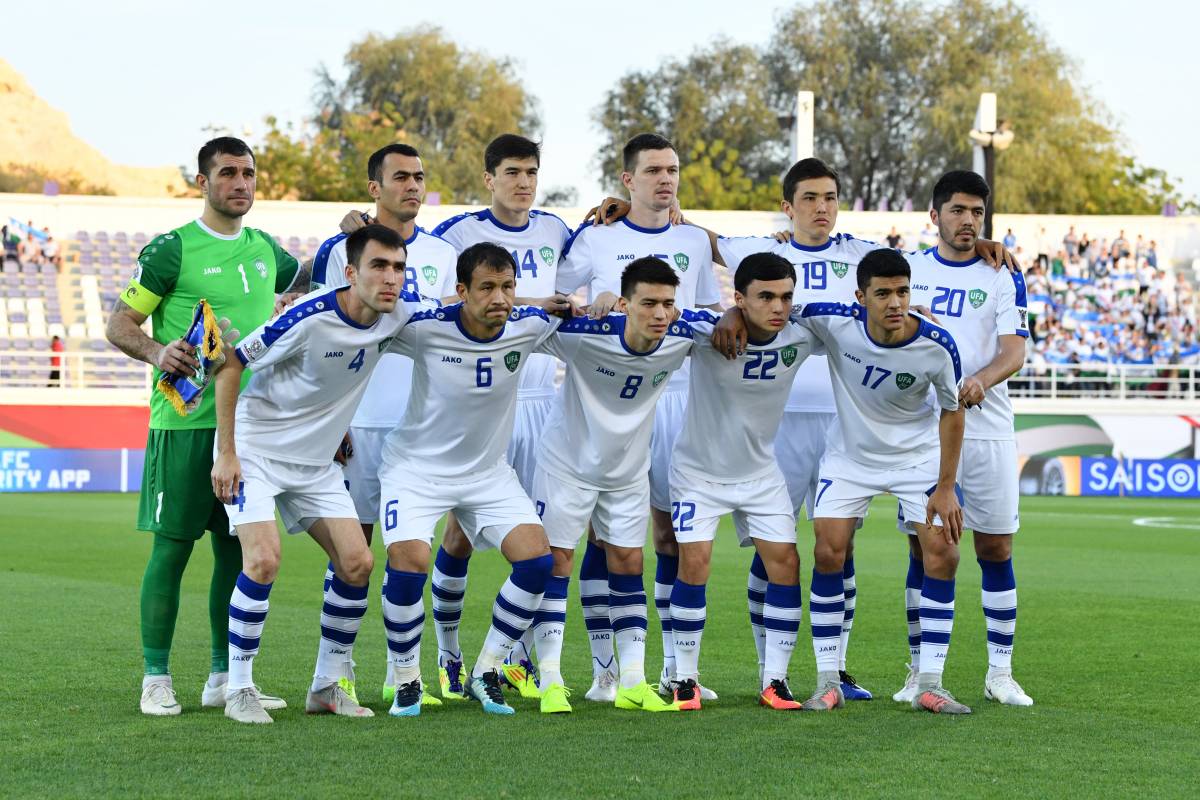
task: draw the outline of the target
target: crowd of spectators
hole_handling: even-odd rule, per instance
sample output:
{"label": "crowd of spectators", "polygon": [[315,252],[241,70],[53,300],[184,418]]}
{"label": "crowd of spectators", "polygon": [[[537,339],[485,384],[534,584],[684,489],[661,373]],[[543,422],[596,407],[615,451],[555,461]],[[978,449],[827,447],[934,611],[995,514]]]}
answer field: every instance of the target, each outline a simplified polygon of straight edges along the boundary
{"label": "crowd of spectators", "polygon": [[26,264],[34,265],[51,264],[61,271],[62,263],[62,249],[47,227],[38,230],[31,220],[22,226],[4,224],[0,229],[0,239],[3,243],[4,259],[14,260],[20,267]]}

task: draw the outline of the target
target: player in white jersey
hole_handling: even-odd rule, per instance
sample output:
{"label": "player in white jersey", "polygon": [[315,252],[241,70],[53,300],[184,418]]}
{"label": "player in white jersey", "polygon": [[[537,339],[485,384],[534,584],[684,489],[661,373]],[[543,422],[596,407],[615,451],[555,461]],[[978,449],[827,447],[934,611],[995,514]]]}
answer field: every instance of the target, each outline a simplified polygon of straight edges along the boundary
{"label": "player in white jersey", "polygon": [[709,341],[718,317],[709,311],[683,312],[694,334],[688,408],[671,462],[671,490],[674,526],[680,554],[679,574],[670,596],[677,678],[674,697],[681,710],[700,709],[698,685],[700,644],[706,616],[705,588],[709,577],[712,545],[721,515],[732,512],[740,544],[756,548],[770,578],[765,593],[765,617],[768,625],[766,669],[760,674],[760,704],[778,710],[800,709],[790,692],[786,674],[798,631],[802,609],[795,519],[784,476],[775,458],[773,442],[792,383],[818,340],[800,326],[787,324],[797,275],[788,260],[771,253],[756,253],[743,259],[735,277],[735,302],[748,326],[749,342],[743,355],[728,361]]}
{"label": "player in white jersey", "polygon": [[649,489],[650,446],[655,408],[673,373],[681,368],[692,346],[691,329],[685,322],[673,322],[678,274],[661,259],[649,257],[634,260],[622,273],[619,311],[599,319],[578,319],[564,325],[544,348],[568,364],[565,381],[542,440],[535,476],[534,497],[554,553],[554,569],[534,633],[543,679],[543,705],[548,692],[564,684],[560,668],[567,590],[575,548],[590,519],[596,536],[605,546],[608,597],[605,606],[615,638],[620,685],[593,686],[587,699],[612,702],[619,708],[674,712],[678,705],[664,702],[646,681],[644,666],[646,626],[646,599],[642,575]]}
{"label": "player in white jersey", "polygon": [[[420,298],[400,292],[405,263],[404,243],[394,231],[374,224],[354,234],[348,241],[347,289],[314,291],[300,298],[288,312],[249,335],[228,358],[215,377],[218,432],[212,479],[215,494],[223,501],[242,548],[244,565],[230,601],[230,673],[225,715],[240,722],[267,723],[273,721],[260,705],[251,674],[268,608],[268,597],[279,567],[280,545],[275,516],[277,507],[290,533],[307,530],[329,555],[334,571],[321,614],[321,643],[306,706],[308,712],[364,717],[373,716],[339,685],[363,616],[373,557],[359,527],[354,507],[333,457],[389,341],[400,332],[415,310]],[[239,398],[238,387],[245,367],[252,366],[255,373]]]}
{"label": "player in white jersey", "polygon": [[396,694],[390,712],[393,716],[416,716],[421,708],[420,644],[424,618],[423,589],[428,574],[435,523],[452,510],[475,549],[497,547],[513,567],[494,604],[492,623],[480,654],[464,687],[467,695],[480,701],[486,713],[513,714],[501,691],[499,669],[538,611],[552,564],[546,537],[533,505],[504,456],[512,434],[520,372],[531,354],[561,323],[538,307],[512,305],[516,289],[515,263],[506,248],[483,242],[463,251],[457,262],[459,304],[416,316],[390,347],[414,360],[413,383],[403,421],[386,436],[382,460],[380,514],[388,560],[383,607]]}
{"label": "player in white jersey", "polygon": [[[1025,707],[1034,703],[1012,676],[1012,652],[1017,606],[1016,583],[1012,563],[1012,539],[1019,526],[1018,468],[1013,409],[1007,390],[1007,379],[1023,366],[1027,336],[1025,284],[1020,273],[993,270],[975,256],[975,246],[990,189],[985,180],[974,172],[958,171],[945,174],[934,187],[931,217],[940,234],[937,246],[911,257],[913,299],[927,305],[958,343],[964,374],[961,400],[973,410],[967,416],[958,479],[964,495],[964,526],[972,530],[976,556],[982,572],[982,605],[987,629],[988,669],[984,683],[985,698]],[[914,587],[920,588],[921,544],[910,536],[911,551],[906,603],[909,613],[910,651],[913,657],[909,679],[895,699],[912,700],[921,634]]]}
{"label": "player in white jersey", "polygon": [[810,599],[810,616],[817,667],[817,690],[802,706],[805,710],[824,711],[843,706],[838,657],[844,612],[843,563],[857,520],[863,517],[872,498],[888,491],[898,498],[905,529],[919,537],[925,560],[920,611],[925,625],[917,694],[912,705],[937,713],[970,713],[940,685],[953,621],[954,583],[962,518],[955,481],[964,421],[959,399],[961,368],[955,342],[946,330],[909,311],[909,265],[897,251],[881,249],[868,254],[857,267],[857,304],[814,303],[792,318],[818,336],[827,348],[838,410],[838,424],[831,433],[820,467],[814,510],[815,549]]}
{"label": "player in white jersey", "polygon": [[[679,177],[679,159],[671,142],[656,134],[639,134],[624,145],[622,182],[630,195],[630,210],[619,222],[608,226],[582,226],[572,238],[559,269],[557,289],[568,293],[586,285],[593,318],[606,315],[620,293],[622,271],[632,260],[653,255],[674,268],[680,280],[675,300],[680,307],[721,309],[719,288],[712,270],[712,247],[705,229],[687,225],[671,225],[671,212],[675,202]],[[655,600],[662,625],[664,662],[659,688],[668,693],[674,676],[669,598],[677,574],[678,554],[670,519],[669,461],[686,409],[688,379],[686,366],[673,375],[656,411],[651,443],[650,500],[657,565],[655,583]],[[602,595],[588,589],[604,585],[603,555],[595,545],[589,547],[581,566],[581,597],[587,618],[595,623],[607,617]],[[594,681],[602,683],[611,681],[611,631],[598,627],[590,628],[593,647]],[[706,691],[706,699],[715,699],[715,695]]]}

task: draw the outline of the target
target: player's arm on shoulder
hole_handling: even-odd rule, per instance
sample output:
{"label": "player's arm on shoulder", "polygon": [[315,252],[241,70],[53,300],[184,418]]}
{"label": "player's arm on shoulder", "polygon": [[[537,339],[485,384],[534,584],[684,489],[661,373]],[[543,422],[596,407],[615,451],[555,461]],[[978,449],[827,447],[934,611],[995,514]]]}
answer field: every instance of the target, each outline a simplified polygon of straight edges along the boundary
{"label": "player's arm on shoulder", "polygon": [[558,265],[555,282],[555,290],[560,293],[569,294],[591,281],[593,273],[590,256],[590,246],[586,232],[589,225],[585,222],[571,234],[566,243]]}
{"label": "player's arm on shoulder", "polygon": [[367,213],[352,209],[345,216],[339,224],[339,229],[344,233],[349,234],[377,221]]}
{"label": "player's arm on shoulder", "polygon": [[1012,272],[1020,271],[1020,265],[1014,254],[1001,242],[979,238],[976,242],[976,254],[996,270],[1004,268]]}

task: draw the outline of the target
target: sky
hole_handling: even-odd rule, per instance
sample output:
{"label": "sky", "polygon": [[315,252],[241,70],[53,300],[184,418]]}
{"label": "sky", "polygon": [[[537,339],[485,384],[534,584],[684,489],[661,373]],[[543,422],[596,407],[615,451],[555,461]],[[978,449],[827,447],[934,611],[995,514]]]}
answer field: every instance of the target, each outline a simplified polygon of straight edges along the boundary
{"label": "sky", "polygon": [[[554,3],[531,0],[510,6],[479,0],[432,3],[362,0],[344,4],[250,0],[239,5],[239,15],[198,13],[199,4],[162,0],[116,0],[110,3],[62,1],[6,6],[0,56],[18,70],[43,99],[69,115],[74,132],[117,163],[148,166],[191,164],[209,126],[261,135],[266,114],[299,122],[309,115],[317,65],[324,64],[339,76],[347,47],[372,32],[388,35],[417,24],[437,25],[462,46],[512,60],[523,83],[540,101],[544,144],[540,187],[574,186],[583,204],[600,190],[592,158],[601,140],[591,114],[615,79],[630,69],[652,69],[665,58],[682,57],[722,36],[737,42],[761,44],[769,39],[779,10],[793,3],[764,0],[701,0],[638,3],[636,15],[620,5]],[[1166,169],[1190,195],[1200,195],[1200,150],[1195,141],[1200,125],[1200,104],[1194,102],[1200,70],[1200,5],[1189,3],[1143,0],[1135,5],[1111,0],[1046,0],[1032,12],[1054,42],[1076,60],[1082,82],[1110,111],[1118,128],[1143,163]]]}

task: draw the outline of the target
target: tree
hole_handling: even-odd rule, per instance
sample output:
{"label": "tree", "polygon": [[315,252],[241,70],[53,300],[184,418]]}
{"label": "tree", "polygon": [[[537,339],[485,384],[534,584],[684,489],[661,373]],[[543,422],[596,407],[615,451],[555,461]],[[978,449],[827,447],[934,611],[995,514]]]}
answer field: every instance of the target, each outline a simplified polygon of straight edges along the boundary
{"label": "tree", "polygon": [[63,194],[110,195],[115,193],[107,186],[91,184],[75,171],[52,171],[40,166],[34,166],[11,163],[0,168],[0,193],[19,193],[42,194],[48,182],[52,181],[58,184],[58,191]]}
{"label": "tree", "polygon": [[488,141],[503,132],[518,132],[534,137],[540,127],[535,100],[521,87],[510,62],[460,48],[435,27],[421,26],[387,38],[372,34],[351,46],[344,59],[349,72],[344,82],[335,81],[326,69],[320,68],[314,98],[317,109],[305,129],[297,131],[268,117],[268,132],[259,148],[260,187],[265,197],[332,200],[360,200],[365,194],[367,157],[382,145],[399,140],[414,145],[421,153],[430,190],[441,192],[443,202],[478,203],[488,200],[482,181],[482,153]]}

